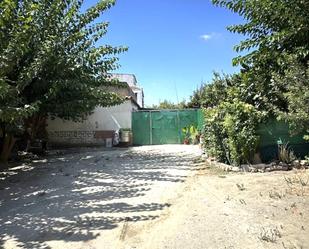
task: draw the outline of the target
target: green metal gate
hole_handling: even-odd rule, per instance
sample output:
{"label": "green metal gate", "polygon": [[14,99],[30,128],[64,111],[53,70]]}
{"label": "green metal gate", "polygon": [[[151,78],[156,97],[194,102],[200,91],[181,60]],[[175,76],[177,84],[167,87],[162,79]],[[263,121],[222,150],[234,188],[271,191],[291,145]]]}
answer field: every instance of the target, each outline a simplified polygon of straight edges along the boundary
{"label": "green metal gate", "polygon": [[201,125],[202,117],[201,110],[193,109],[188,109],[186,110],[160,110],[144,111],[134,112],[132,115],[133,144],[136,145],[148,145],[171,144],[179,144],[183,143],[184,137],[182,133],[182,128],[187,127],[192,125],[198,128],[201,128],[202,124]]}

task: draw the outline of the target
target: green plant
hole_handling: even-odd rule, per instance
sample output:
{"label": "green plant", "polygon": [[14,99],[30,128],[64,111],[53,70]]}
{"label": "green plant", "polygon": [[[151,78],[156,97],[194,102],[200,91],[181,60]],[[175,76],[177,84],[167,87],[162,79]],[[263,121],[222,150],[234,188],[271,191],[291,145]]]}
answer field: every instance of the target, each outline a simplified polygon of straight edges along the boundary
{"label": "green plant", "polygon": [[237,52],[246,52],[241,55],[233,59],[233,64],[241,66],[241,74],[242,79],[236,89],[241,92],[245,102],[255,105],[260,110],[265,111],[289,122],[292,133],[296,133],[305,131],[309,132],[309,69],[308,65],[309,59],[309,50],[308,35],[309,17],[308,19],[309,6],[308,1],[282,0],[275,1],[271,0],[256,1],[246,0],[211,0],[217,6],[224,7],[244,17],[245,22],[227,27],[230,32],[241,34],[247,37],[238,45],[234,47]]}
{"label": "green plant", "polygon": [[[246,39],[235,47],[236,52],[247,52],[233,59],[233,64],[241,66],[241,72],[234,77],[230,77],[226,84],[219,84],[215,80],[210,84],[195,92],[192,98],[193,102],[198,102],[201,107],[205,102],[207,107],[212,106],[214,110],[207,111],[205,133],[206,151],[221,160],[236,164],[243,162],[250,159],[250,155],[258,142],[254,122],[259,123],[262,117],[274,117],[288,121],[292,133],[307,131],[307,135],[303,138],[308,140],[309,122],[309,92],[308,69],[309,55],[308,30],[309,20],[308,16],[309,8],[308,1],[296,1],[292,0],[280,1],[266,0],[262,1],[240,0],[211,0],[217,6],[224,7],[244,17],[245,22],[227,28],[231,32],[245,35]],[[281,147],[281,152],[285,161],[290,161],[294,155]],[[249,104],[252,108],[253,117],[248,116],[244,106]],[[207,95],[208,99],[204,99]]]}
{"label": "green plant", "polygon": [[184,138],[184,143],[186,143],[197,144],[198,142],[198,137],[199,133],[197,129],[194,125],[189,125],[191,126],[184,127],[183,126],[182,131]]}
{"label": "green plant", "polygon": [[13,144],[16,134],[16,127],[28,125],[32,128],[31,133],[35,132],[32,120],[46,119],[47,117],[78,121],[83,120],[97,106],[108,106],[122,103],[123,99],[114,92],[110,90],[110,86],[120,86],[120,83],[113,80],[108,76],[110,71],[118,68],[116,55],[127,50],[126,48],[107,45],[98,42],[107,33],[108,23],[97,21],[101,14],[114,5],[114,0],[101,0],[88,9],[84,9],[83,0],[27,1],[6,0],[0,2],[0,122],[4,143],[0,157],[0,161],[7,162],[9,151]]}
{"label": "green plant", "polygon": [[275,243],[277,240],[277,239],[282,237],[281,233],[278,229],[277,227],[273,228],[271,228],[265,229],[263,226],[259,236],[259,239],[267,242]]}
{"label": "green plant", "polygon": [[277,110],[278,117],[288,122],[290,127],[291,134],[297,134],[301,133],[305,134],[303,139],[309,141],[309,79],[309,69],[308,65],[303,65],[296,60],[294,56],[290,56],[286,58],[286,63],[289,64],[289,68],[284,71],[284,76],[277,73],[273,73],[273,79],[281,86],[286,86],[286,90],[283,95],[289,107],[285,110]]}
{"label": "green plant", "polygon": [[120,131],[132,131],[132,129],[128,128],[121,128]]}
{"label": "green plant", "polygon": [[259,124],[262,114],[251,105],[240,101],[236,101],[233,103],[223,102],[218,106],[214,108],[205,109],[205,125],[204,130],[205,144],[205,148],[209,155],[215,157],[219,160],[238,166],[242,163],[250,162],[253,156],[259,141],[259,137],[256,133],[257,125]]}
{"label": "green plant", "polygon": [[204,123],[205,123],[203,131],[204,143],[203,143],[205,151],[206,151],[209,156],[214,157],[218,160],[224,162],[228,162],[227,157],[228,159],[228,153],[227,155],[226,150],[223,142],[226,138],[227,136],[223,128],[223,122],[222,124],[224,114],[222,109],[217,107],[215,108],[210,108],[204,109],[204,115],[205,119]]}
{"label": "green plant", "polygon": [[168,100],[160,101],[158,105],[152,105],[151,108],[156,109],[185,109],[187,105],[186,106],[186,101],[184,100],[179,103],[174,103]]}
{"label": "green plant", "polygon": [[224,74],[222,75],[214,71],[213,76],[211,83],[202,84],[198,89],[194,91],[192,95],[188,104],[187,103],[188,107],[196,108],[197,107],[212,107],[216,106],[227,98],[227,87],[230,83],[231,82],[234,75],[230,76],[231,75],[226,75]]}
{"label": "green plant", "polygon": [[190,140],[192,144],[198,144],[199,142],[199,134],[198,130],[195,126],[191,125],[193,126],[190,126]]}
{"label": "green plant", "polygon": [[227,8],[233,12],[237,13],[244,17],[245,22],[228,27],[229,31],[246,36],[245,40],[241,41],[235,48],[236,52],[248,51],[248,53],[234,59],[234,64],[247,65],[258,64],[267,63],[269,71],[277,69],[269,66],[274,66],[282,57],[286,53],[294,54],[305,61],[308,60],[308,52],[309,48],[308,39],[308,32],[307,28],[309,24],[309,20],[308,16],[309,6],[308,1],[282,0],[265,0],[261,1],[243,0],[211,0],[215,5]]}
{"label": "green plant", "polygon": [[289,148],[288,143],[284,143],[286,144],[278,144],[278,157],[279,161],[285,163],[289,164],[295,160],[296,160],[296,158],[293,151]]}

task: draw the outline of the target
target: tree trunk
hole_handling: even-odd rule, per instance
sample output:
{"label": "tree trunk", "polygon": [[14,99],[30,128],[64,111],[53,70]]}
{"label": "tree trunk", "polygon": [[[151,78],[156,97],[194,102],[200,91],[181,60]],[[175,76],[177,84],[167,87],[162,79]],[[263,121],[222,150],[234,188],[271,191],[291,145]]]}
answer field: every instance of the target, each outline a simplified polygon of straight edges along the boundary
{"label": "tree trunk", "polygon": [[47,117],[46,115],[42,115],[36,114],[23,121],[25,122],[24,123],[25,131],[24,137],[27,141],[25,151],[28,152],[30,151],[32,143],[33,142],[37,139],[42,140],[42,152],[44,153],[46,149],[46,145],[45,148],[43,145],[45,141],[46,144],[47,136],[46,128],[47,124],[46,123]]}
{"label": "tree trunk", "polygon": [[13,135],[9,134],[6,134],[5,136],[3,145],[2,150],[0,156],[0,168],[4,168],[8,166],[8,160],[11,154],[11,152],[13,148],[16,141],[16,139]]}
{"label": "tree trunk", "polygon": [[26,120],[25,121],[25,127],[29,135],[29,139],[32,141],[37,138],[46,138],[47,134],[46,133],[46,121],[47,117],[43,115],[34,115]]}

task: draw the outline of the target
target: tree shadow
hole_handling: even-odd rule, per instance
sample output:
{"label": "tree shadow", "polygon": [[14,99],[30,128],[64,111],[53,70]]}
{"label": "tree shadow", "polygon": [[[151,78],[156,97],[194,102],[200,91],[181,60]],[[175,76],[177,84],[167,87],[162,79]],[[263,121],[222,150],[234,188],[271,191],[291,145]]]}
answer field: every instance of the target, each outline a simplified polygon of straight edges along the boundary
{"label": "tree shadow", "polygon": [[161,203],[145,202],[141,197],[145,196],[155,182],[168,182],[175,183],[184,181],[186,176],[185,171],[191,170],[192,156],[185,155],[178,156],[156,152],[142,153],[122,149],[109,151],[91,150],[78,153],[66,153],[50,156],[40,160],[35,160],[30,163],[21,165],[9,170],[0,173],[0,248],[4,246],[5,240],[14,239],[20,248],[49,248],[46,242],[54,240],[75,241],[87,241],[95,238],[99,235],[97,230],[108,230],[116,228],[124,221],[137,222],[156,219],[159,215],[157,211],[169,207],[170,203]]}

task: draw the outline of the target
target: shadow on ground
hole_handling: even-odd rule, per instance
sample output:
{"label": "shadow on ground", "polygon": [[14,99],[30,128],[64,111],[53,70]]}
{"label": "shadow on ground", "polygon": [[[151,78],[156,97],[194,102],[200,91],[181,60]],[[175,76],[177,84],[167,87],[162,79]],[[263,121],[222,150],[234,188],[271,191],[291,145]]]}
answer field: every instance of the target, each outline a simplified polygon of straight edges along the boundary
{"label": "shadow on ground", "polygon": [[123,221],[137,222],[159,218],[153,211],[161,210],[171,205],[167,203],[139,203],[134,205],[127,203],[128,198],[143,197],[155,182],[183,182],[186,174],[170,174],[174,168],[178,172],[191,170],[192,156],[176,156],[172,154],[162,154],[155,151],[144,153],[131,152],[130,150],[117,150],[106,153],[98,151],[78,153],[67,153],[51,156],[41,160],[36,160],[15,168],[0,173],[0,249],[8,238],[15,240],[20,248],[49,248],[45,242],[53,240],[76,241],[86,241],[96,238],[99,230],[115,229]]}

